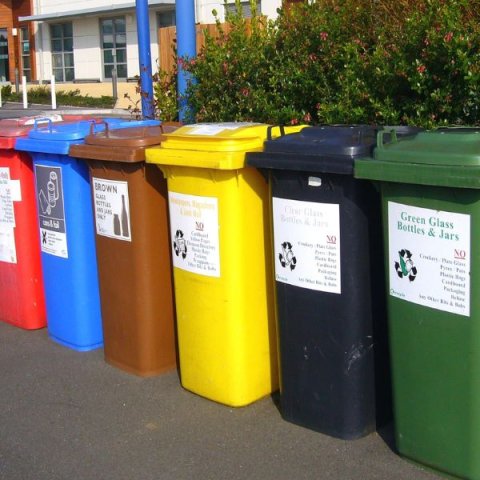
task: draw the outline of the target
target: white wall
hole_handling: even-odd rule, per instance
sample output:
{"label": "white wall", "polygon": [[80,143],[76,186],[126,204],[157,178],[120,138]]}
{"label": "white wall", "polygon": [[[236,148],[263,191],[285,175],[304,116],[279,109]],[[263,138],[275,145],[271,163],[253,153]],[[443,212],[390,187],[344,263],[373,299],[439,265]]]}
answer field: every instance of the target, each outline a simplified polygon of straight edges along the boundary
{"label": "white wall", "polygon": [[[126,17],[127,43],[127,62],[128,76],[131,77],[139,75],[139,59],[138,44],[136,22],[136,16],[127,14]],[[151,39],[150,49],[152,65],[152,72],[155,73],[157,69],[157,61],[159,54],[156,12],[150,11],[149,17],[150,33],[150,41]]]}
{"label": "white wall", "polygon": [[103,79],[102,58],[101,51],[99,47],[100,43],[100,34],[99,19],[94,17],[88,17],[83,19],[79,19],[72,22],[73,26],[73,34],[75,78],[80,79]]}
{"label": "white wall", "polygon": [[[100,16],[90,17],[78,17],[72,21],[74,38],[74,55],[75,79],[97,78],[103,81],[111,81],[103,79],[103,69],[102,54],[100,46]],[[49,23],[37,23],[36,43],[37,47],[36,59],[37,67],[37,75],[39,80],[49,80],[52,74],[50,30]],[[112,5],[112,0],[85,0],[73,3],[69,0],[39,0],[35,14],[45,14],[55,12],[69,11],[73,9],[101,8],[100,7]],[[136,20],[135,11],[125,14],[127,35],[127,61],[128,77],[139,75]],[[223,0],[196,0],[196,21],[200,23],[214,23],[215,19],[211,10],[216,9],[219,15],[223,19],[224,13]],[[156,12],[150,11],[149,21],[150,25],[152,72],[157,70],[158,46]],[[281,6],[282,0],[262,0],[262,13],[272,18],[276,17],[276,10]],[[131,3],[132,0],[113,0],[115,5],[120,4]],[[233,4],[235,0],[230,0]]]}
{"label": "white wall", "polygon": [[[215,9],[221,21],[224,21],[224,4],[222,0],[196,0],[197,4],[196,12],[197,14],[197,22],[202,23],[215,23],[215,18],[211,11]],[[277,17],[277,8],[280,8],[282,4],[282,0],[261,0],[261,13],[273,19]],[[235,3],[234,0],[229,0],[228,3]]]}
{"label": "white wall", "polygon": [[274,19],[278,16],[277,11],[278,8],[281,8],[282,4],[282,0],[262,0],[262,15],[264,15],[272,19]]}
{"label": "white wall", "polygon": [[52,74],[51,51],[50,31],[48,25],[43,23],[37,24],[36,45],[36,54],[37,76],[40,81],[50,80]]}
{"label": "white wall", "polygon": [[[100,17],[87,17],[72,20],[73,31],[75,79],[98,79],[109,82],[112,80],[103,78],[103,60],[100,45]],[[37,50],[36,54],[37,74],[39,80],[50,80],[52,73],[50,27],[47,22],[37,24],[36,35]],[[137,38],[136,17],[133,12],[129,14],[125,14],[127,35],[127,68],[129,77],[139,76],[139,60]],[[152,70],[154,74],[157,70],[158,46],[156,12],[151,11],[149,17],[150,29]]]}
{"label": "white wall", "polygon": [[132,0],[82,0],[81,2],[69,0],[39,0],[39,11],[35,11],[35,14],[44,14],[66,12],[70,12],[73,10],[79,10],[99,8],[132,3]]}

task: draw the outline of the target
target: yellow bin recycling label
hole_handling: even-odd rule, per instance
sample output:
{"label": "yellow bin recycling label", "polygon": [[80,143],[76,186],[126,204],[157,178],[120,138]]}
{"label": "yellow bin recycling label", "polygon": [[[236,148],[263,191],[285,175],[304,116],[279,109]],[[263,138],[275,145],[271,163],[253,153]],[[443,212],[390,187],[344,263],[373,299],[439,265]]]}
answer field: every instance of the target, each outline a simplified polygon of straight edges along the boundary
{"label": "yellow bin recycling label", "polygon": [[[237,123],[188,125],[165,135],[161,146],[146,149],[146,162],[158,164],[167,179],[177,318],[178,339],[182,384],[187,389],[212,400],[232,406],[244,406],[277,389],[276,340],[274,313],[270,231],[268,216],[268,184],[258,171],[245,165],[245,152],[262,150],[267,136],[277,136],[280,130],[263,124]],[[294,127],[286,132],[298,131],[301,127]]]}

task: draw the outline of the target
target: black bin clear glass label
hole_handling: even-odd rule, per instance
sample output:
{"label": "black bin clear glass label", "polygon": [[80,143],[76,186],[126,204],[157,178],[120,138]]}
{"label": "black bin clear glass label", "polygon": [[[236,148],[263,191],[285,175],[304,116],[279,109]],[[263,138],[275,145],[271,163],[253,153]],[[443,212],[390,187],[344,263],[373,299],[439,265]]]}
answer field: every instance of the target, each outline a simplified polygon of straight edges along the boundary
{"label": "black bin clear glass label", "polygon": [[322,203],[299,201],[273,197],[274,248],[275,258],[275,275],[277,281],[296,286],[313,290],[341,294],[340,235],[340,226],[339,205]]}

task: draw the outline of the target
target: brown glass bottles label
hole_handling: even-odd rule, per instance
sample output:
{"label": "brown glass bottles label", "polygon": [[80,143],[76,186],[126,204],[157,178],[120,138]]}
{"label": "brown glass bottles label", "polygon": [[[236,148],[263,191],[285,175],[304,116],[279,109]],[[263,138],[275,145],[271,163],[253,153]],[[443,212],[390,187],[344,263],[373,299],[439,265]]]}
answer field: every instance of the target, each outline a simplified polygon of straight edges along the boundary
{"label": "brown glass bottles label", "polygon": [[128,191],[128,182],[107,180],[93,177],[92,183],[96,229],[97,234],[115,239],[132,242],[130,222],[130,207]]}

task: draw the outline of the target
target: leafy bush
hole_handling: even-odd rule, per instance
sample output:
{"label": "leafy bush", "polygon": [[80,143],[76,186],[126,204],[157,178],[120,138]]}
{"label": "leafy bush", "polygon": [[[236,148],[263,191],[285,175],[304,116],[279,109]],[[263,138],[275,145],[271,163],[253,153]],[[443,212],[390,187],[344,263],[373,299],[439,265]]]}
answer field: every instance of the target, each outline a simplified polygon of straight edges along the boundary
{"label": "leafy bush", "polygon": [[12,90],[12,86],[10,85],[3,85],[1,88],[1,94],[2,100],[5,99],[6,99],[11,96]]}
{"label": "leafy bush", "polygon": [[[153,86],[153,98],[152,102],[154,117],[162,119],[162,121],[177,121],[178,118],[176,68],[173,72],[167,72],[161,69],[152,76]],[[142,90],[140,77],[137,75],[137,81],[136,92],[141,97],[135,100],[127,93],[123,96],[130,102],[127,108],[132,115],[138,119],[142,118],[142,107],[141,103],[143,98],[148,98],[148,95]]]}
{"label": "leafy bush", "polygon": [[243,18],[240,2],[236,1],[237,9],[226,16],[226,24],[222,25],[217,17],[218,36],[212,36],[205,30],[205,45],[196,59],[183,59],[183,67],[197,79],[189,86],[188,99],[189,106],[196,114],[196,121],[246,120],[260,120],[267,116],[272,104],[272,93],[269,83],[274,63],[274,39],[275,31],[273,23],[258,15],[256,11],[256,2],[251,1],[252,19]]}
{"label": "leafy bush", "polygon": [[188,90],[188,100],[197,121],[251,120],[273,123],[399,123],[426,126],[453,124],[479,124],[480,78],[480,0],[312,0],[279,12],[279,18],[273,22],[255,14],[255,1],[250,2],[254,13],[252,20],[243,19],[240,2],[236,0],[237,11],[227,16],[227,25],[221,25],[217,19],[218,36],[206,36],[206,44],[195,59],[182,59],[184,67],[195,77]]}

